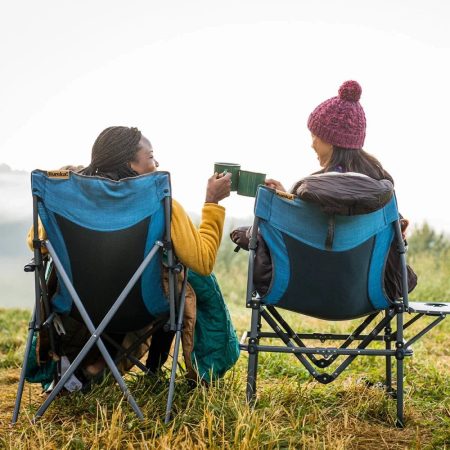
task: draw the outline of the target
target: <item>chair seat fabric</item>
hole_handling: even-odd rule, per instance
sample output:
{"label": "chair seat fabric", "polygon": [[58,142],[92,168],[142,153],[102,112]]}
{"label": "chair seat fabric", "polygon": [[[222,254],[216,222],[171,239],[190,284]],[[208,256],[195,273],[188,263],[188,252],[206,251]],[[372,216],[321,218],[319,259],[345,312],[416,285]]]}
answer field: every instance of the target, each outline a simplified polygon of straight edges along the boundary
{"label": "chair seat fabric", "polygon": [[346,320],[389,307],[390,301],[384,290],[384,268],[394,233],[393,223],[398,219],[397,205],[394,197],[381,209],[368,214],[349,216],[333,216],[334,236],[332,248],[328,250],[326,243],[329,230],[330,215],[323,212],[320,206],[297,198],[289,199],[278,196],[274,190],[260,186],[255,206],[255,215],[260,219],[259,229],[270,251],[273,267],[272,281],[268,291],[261,299],[263,303],[275,305],[291,310],[330,320]]}
{"label": "chair seat fabric", "polygon": [[[33,171],[32,176],[32,192],[43,200],[38,205],[40,217],[48,236],[73,284],[95,325],[99,323],[157,240],[163,241],[165,220],[162,199],[170,195],[170,180],[168,172],[159,172],[119,181],[114,181],[99,177],[90,177],[70,172],[67,178],[60,179],[48,177],[45,171]],[[108,331],[125,332],[140,329],[158,316],[168,312],[169,306],[162,288],[162,266],[161,255],[157,254],[152,260],[137,283],[108,326]],[[72,312],[72,299],[63,283],[59,283],[58,291],[53,298],[53,308],[57,313],[68,314]]]}

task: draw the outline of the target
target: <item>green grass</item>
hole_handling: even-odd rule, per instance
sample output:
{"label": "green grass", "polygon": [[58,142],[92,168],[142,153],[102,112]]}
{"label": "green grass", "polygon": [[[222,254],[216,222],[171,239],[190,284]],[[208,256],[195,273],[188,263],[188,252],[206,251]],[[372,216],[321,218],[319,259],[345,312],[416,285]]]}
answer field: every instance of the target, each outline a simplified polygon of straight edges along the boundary
{"label": "green grass", "polygon": [[[17,310],[0,310],[0,383],[3,391],[0,400],[0,447],[9,449],[26,448],[71,449],[154,449],[228,448],[251,449],[257,448],[354,449],[450,449],[450,319],[446,320],[414,345],[414,355],[406,360],[405,377],[405,414],[407,423],[405,429],[395,429],[395,401],[387,397],[375,383],[383,380],[384,362],[382,358],[359,358],[332,384],[322,385],[312,380],[291,355],[261,354],[258,384],[258,399],[254,410],[245,403],[245,378],[247,357],[244,352],[235,367],[219,382],[207,388],[201,386],[192,390],[181,377],[177,380],[173,420],[167,427],[163,423],[168,381],[168,371],[158,380],[131,373],[127,377],[130,388],[145,416],[143,423],[137,419],[110,377],[86,395],[76,394],[59,398],[49,409],[43,418],[35,423],[30,420],[42,400],[38,385],[25,386],[22,411],[18,424],[12,428],[8,426],[12,412],[19,373],[20,358],[23,353],[29,312]],[[240,335],[248,326],[249,313],[244,306],[247,252],[231,253],[230,245],[225,244],[216,267],[216,273],[229,305],[233,321]],[[410,261],[419,276],[420,283],[412,295],[412,300],[450,300],[450,262],[447,251],[437,256],[425,251],[411,256]],[[294,327],[317,331],[328,331],[327,323],[315,319],[287,314]],[[333,331],[343,332],[351,329],[353,322],[340,322],[331,325]],[[421,325],[414,325],[416,331]]]}
{"label": "green grass", "polygon": [[4,368],[19,367],[22,361],[25,343],[25,336],[27,329],[27,325],[30,320],[30,312],[25,310],[9,309],[0,310],[0,369]]}

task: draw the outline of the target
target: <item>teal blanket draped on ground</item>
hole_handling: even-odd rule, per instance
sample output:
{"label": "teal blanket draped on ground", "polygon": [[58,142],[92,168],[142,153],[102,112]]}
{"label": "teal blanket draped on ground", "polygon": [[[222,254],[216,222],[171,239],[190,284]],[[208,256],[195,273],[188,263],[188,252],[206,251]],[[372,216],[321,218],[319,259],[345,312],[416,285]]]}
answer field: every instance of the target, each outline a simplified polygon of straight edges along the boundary
{"label": "teal blanket draped on ground", "polygon": [[54,374],[56,369],[56,362],[52,360],[48,360],[48,361],[44,363],[38,364],[37,352],[38,338],[36,332],[33,337],[30,351],[27,363],[27,369],[25,375],[26,381],[33,383],[41,383],[44,390],[50,385],[54,378]]}
{"label": "teal blanket draped on ground", "polygon": [[222,377],[236,362],[239,356],[239,342],[221,291],[214,274],[203,276],[189,270],[188,280],[197,295],[197,312],[194,339],[194,350],[192,354],[192,362],[197,369],[201,378],[209,381]]}

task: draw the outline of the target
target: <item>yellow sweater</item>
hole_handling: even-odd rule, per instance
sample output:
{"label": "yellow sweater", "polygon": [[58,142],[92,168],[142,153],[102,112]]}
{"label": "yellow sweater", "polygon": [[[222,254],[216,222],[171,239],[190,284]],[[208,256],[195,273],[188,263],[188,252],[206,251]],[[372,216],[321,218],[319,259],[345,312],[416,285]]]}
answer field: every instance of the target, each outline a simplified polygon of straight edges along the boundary
{"label": "yellow sweater", "polygon": [[[172,218],[171,231],[173,244],[176,255],[182,263],[196,272],[202,275],[207,275],[212,272],[221,240],[222,236],[225,214],[225,210],[222,206],[212,203],[205,203],[202,212],[202,218],[198,230],[194,225],[180,204],[172,199]],[[47,238],[43,225],[39,222],[39,238],[43,240]],[[28,245],[32,250],[33,230],[33,226],[29,232],[27,238]]]}

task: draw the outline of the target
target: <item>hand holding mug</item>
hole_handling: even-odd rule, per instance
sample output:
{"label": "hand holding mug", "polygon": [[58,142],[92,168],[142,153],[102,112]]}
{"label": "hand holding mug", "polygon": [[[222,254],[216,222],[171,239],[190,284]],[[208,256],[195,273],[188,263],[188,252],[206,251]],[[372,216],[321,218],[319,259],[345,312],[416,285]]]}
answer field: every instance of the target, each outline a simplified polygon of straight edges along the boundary
{"label": "hand holding mug", "polygon": [[215,174],[208,179],[205,202],[208,203],[218,203],[226,197],[230,196],[231,186],[231,173],[221,174],[220,175],[216,172]]}
{"label": "hand holding mug", "polygon": [[270,188],[285,192],[287,192],[286,191],[283,185],[278,181],[273,179],[267,178],[265,181],[265,185]]}

